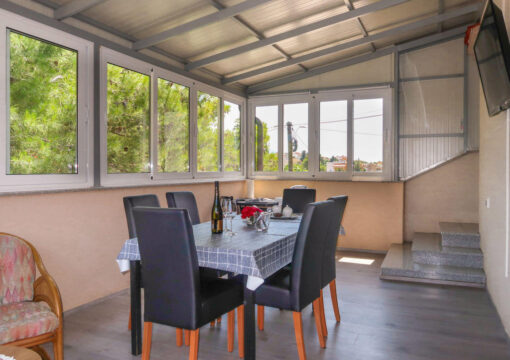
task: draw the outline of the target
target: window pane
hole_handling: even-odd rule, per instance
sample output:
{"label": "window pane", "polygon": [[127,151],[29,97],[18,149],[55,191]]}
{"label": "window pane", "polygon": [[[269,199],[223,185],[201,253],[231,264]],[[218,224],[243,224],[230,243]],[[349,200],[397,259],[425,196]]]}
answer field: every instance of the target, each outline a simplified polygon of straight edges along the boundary
{"label": "window pane", "polygon": [[224,171],[241,171],[240,158],[241,160],[241,119],[240,106],[234,103],[224,101],[224,146],[223,144],[224,152]]}
{"label": "window pane", "polygon": [[383,99],[367,99],[365,100],[354,100],[354,117],[353,122],[354,140],[354,153],[353,170],[359,172],[382,172],[383,164]]}
{"label": "window pane", "polygon": [[340,101],[326,101],[320,103],[320,171],[331,172],[343,172],[347,171],[348,158],[347,157],[347,100]]}
{"label": "window pane", "polygon": [[114,65],[108,63],[107,72],[107,153],[108,173],[145,173],[150,171],[150,77],[146,75]]}
{"label": "window pane", "polygon": [[9,136],[9,157],[7,174],[78,174],[77,160],[77,52],[13,32],[9,33],[10,48],[10,81]]}
{"label": "window pane", "polygon": [[299,172],[308,171],[308,103],[301,103],[299,104],[285,104],[283,109],[284,113],[284,131],[283,154],[283,161],[284,171],[293,172]]}
{"label": "window pane", "polygon": [[278,171],[278,106],[262,106],[260,107],[256,107],[255,122],[255,171],[273,172]]}
{"label": "window pane", "polygon": [[220,114],[220,98],[202,92],[198,92],[198,172],[214,172],[219,171],[220,155],[220,128],[219,124]]}
{"label": "window pane", "polygon": [[163,79],[158,79],[158,171],[167,173],[172,172],[189,172],[189,88]]}

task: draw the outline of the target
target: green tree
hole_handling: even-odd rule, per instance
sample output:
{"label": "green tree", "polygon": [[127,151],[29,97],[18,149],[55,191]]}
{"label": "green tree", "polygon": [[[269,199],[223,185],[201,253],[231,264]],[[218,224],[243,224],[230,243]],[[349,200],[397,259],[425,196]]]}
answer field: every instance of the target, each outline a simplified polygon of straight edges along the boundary
{"label": "green tree", "polygon": [[10,48],[10,65],[9,149],[10,153],[9,174],[68,174],[77,173],[77,53],[71,50],[11,31],[9,36]]}

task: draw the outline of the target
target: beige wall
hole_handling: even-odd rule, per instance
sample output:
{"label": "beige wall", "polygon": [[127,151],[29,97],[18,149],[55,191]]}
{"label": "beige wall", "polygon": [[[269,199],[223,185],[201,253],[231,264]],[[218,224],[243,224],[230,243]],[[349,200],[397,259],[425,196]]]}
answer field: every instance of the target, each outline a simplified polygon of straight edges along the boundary
{"label": "beige wall", "polygon": [[255,197],[271,197],[282,196],[284,189],[296,184],[303,184],[317,190],[317,200],[324,200],[333,195],[348,195],[349,199],[343,221],[343,225],[346,231],[346,236],[339,237],[338,247],[346,248],[387,251],[391,243],[401,243],[403,238],[403,207],[404,187],[403,183],[357,182],[311,181],[283,181],[255,180]]}
{"label": "beige wall", "polygon": [[464,222],[478,222],[478,153],[469,153],[410,180],[405,183],[404,228],[404,237],[406,241],[412,241],[414,232],[439,232],[439,221]]}
{"label": "beige wall", "polygon": [[[510,121],[506,118],[510,117],[510,113],[502,113],[489,119],[482,90],[480,96],[480,174],[479,201],[481,244],[484,255],[484,265],[487,276],[487,287],[508,334],[510,334],[510,279],[508,275],[507,263],[510,256],[507,244],[508,240],[506,232],[508,224],[507,202],[508,198],[505,172],[510,163],[510,155],[507,151],[507,145]],[[496,3],[503,8],[508,29],[510,24],[510,0],[497,0]],[[490,199],[490,208],[485,205],[486,199]]]}
{"label": "beige wall", "polygon": [[[122,199],[124,196],[151,193],[157,194],[162,206],[166,206],[165,192],[173,190],[189,190],[195,192],[202,221],[209,220],[214,192],[213,183],[191,185],[98,190],[30,195],[4,196],[0,197],[0,231],[15,234],[28,240],[38,249],[49,272],[55,279],[61,291],[65,310],[67,310],[127,288],[129,284],[129,275],[121,275],[115,260],[123,243],[128,237],[128,233]],[[245,181],[220,183],[220,193],[240,197],[245,195]]]}

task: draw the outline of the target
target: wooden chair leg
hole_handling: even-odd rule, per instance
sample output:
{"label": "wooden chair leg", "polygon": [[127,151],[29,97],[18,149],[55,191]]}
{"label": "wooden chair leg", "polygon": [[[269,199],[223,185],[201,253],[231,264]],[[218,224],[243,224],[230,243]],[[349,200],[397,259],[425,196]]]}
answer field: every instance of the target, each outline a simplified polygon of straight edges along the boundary
{"label": "wooden chair leg", "polygon": [[192,360],[196,360],[198,359],[199,339],[199,329],[194,330],[190,331],[191,333],[190,338],[191,336],[190,343],[190,348],[189,359]]}
{"label": "wooden chair leg", "polygon": [[129,313],[128,328],[128,330],[131,331],[132,329],[132,321],[131,310]]}
{"label": "wooden chair leg", "polygon": [[315,317],[315,321],[320,344],[321,348],[326,348],[325,341],[322,331],[322,327],[320,318],[322,318],[318,315],[320,314],[320,298],[317,298],[313,303],[313,307],[316,315]]}
{"label": "wooden chair leg", "polygon": [[326,323],[324,307],[323,290],[321,290],[320,293],[320,297],[319,301],[320,307],[320,317],[322,329],[322,333],[325,338],[326,336],[327,338],[328,334]]}
{"label": "wooden chair leg", "polygon": [[176,331],[176,345],[179,347],[181,347],[183,343],[183,330],[181,328],[177,328]]}
{"label": "wooden chair leg", "polygon": [[216,321],[214,320],[210,322],[210,327],[215,327]]}
{"label": "wooden chair leg", "polygon": [[185,346],[190,346],[190,330],[184,330]]}
{"label": "wooden chair leg", "polygon": [[64,359],[63,350],[63,332],[61,328],[59,329],[61,330],[57,330],[56,337],[53,343],[54,356],[54,360],[62,360]]}
{"label": "wooden chair leg", "polygon": [[257,322],[259,331],[263,331],[264,329],[264,319],[265,311],[264,306],[261,305],[257,305]]}
{"label": "wooden chair leg", "polygon": [[216,319],[216,324],[219,325],[220,325],[222,320],[221,315],[220,317]]}
{"label": "wooden chair leg", "polygon": [[337,322],[340,322],[341,320],[338,303],[336,285],[336,278],[329,283],[329,284],[332,302],[333,307],[335,316]]}
{"label": "wooden chair leg", "polygon": [[[306,353],[303,334],[303,330],[301,312],[293,312],[294,327],[297,346],[298,353],[299,357],[300,360],[306,360]],[[315,316],[316,320],[319,317]]]}
{"label": "wooden chair leg", "polygon": [[143,338],[142,349],[142,360],[149,360],[150,358],[151,349],[152,337],[152,331],[153,323],[151,322],[144,322]]}
{"label": "wooden chair leg", "polygon": [[228,345],[228,352],[233,352],[234,346],[235,326],[235,310],[231,310],[227,315],[228,323],[227,333]]}
{"label": "wooden chair leg", "polygon": [[244,305],[242,305],[237,308],[238,320],[238,342],[239,356],[240,358],[244,358]]}

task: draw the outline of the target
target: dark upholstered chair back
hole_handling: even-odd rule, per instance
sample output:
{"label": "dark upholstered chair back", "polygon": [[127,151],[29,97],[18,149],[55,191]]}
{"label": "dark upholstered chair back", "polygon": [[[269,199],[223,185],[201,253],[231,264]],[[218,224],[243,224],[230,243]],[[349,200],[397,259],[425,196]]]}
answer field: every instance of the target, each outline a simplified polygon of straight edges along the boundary
{"label": "dark upholstered chair back", "polygon": [[176,208],[187,209],[191,220],[192,225],[200,224],[200,219],[197,205],[195,197],[193,193],[188,191],[183,191],[181,192],[167,192],[166,195],[168,206],[170,208]]}
{"label": "dark upholstered chair back", "polygon": [[138,239],[144,274],[145,299],[144,306],[145,321],[154,322],[180,328],[191,329],[196,328],[200,313],[200,282],[198,261],[190,218],[186,209],[145,208],[137,207],[134,211],[135,222],[138,234]]}
{"label": "dark upholstered chair back", "polygon": [[321,285],[324,287],[336,278],[336,266],[335,257],[338,238],[343,215],[348,198],[348,196],[335,196],[328,199],[334,202],[336,206],[333,212],[333,220],[330,224],[324,247],[322,266],[322,276]]}
{"label": "dark upholstered chair back", "polygon": [[156,195],[152,194],[146,194],[148,195],[129,196],[123,198],[124,205],[127,222],[129,234],[129,238],[133,238],[137,237],[137,232],[134,223],[133,211],[134,207],[142,206],[147,207],[155,207],[159,208],[160,204],[158,199]]}
{"label": "dark upholstered chair back", "polygon": [[288,206],[292,208],[295,213],[303,213],[305,208],[307,204],[315,202],[316,196],[316,189],[284,189],[282,203],[282,207]]}
{"label": "dark upholstered chair back", "polygon": [[310,204],[306,206],[297,235],[292,264],[291,285],[291,306],[294,311],[299,311],[320,296],[322,268],[323,247],[334,211],[337,207],[333,201],[324,201]]}

